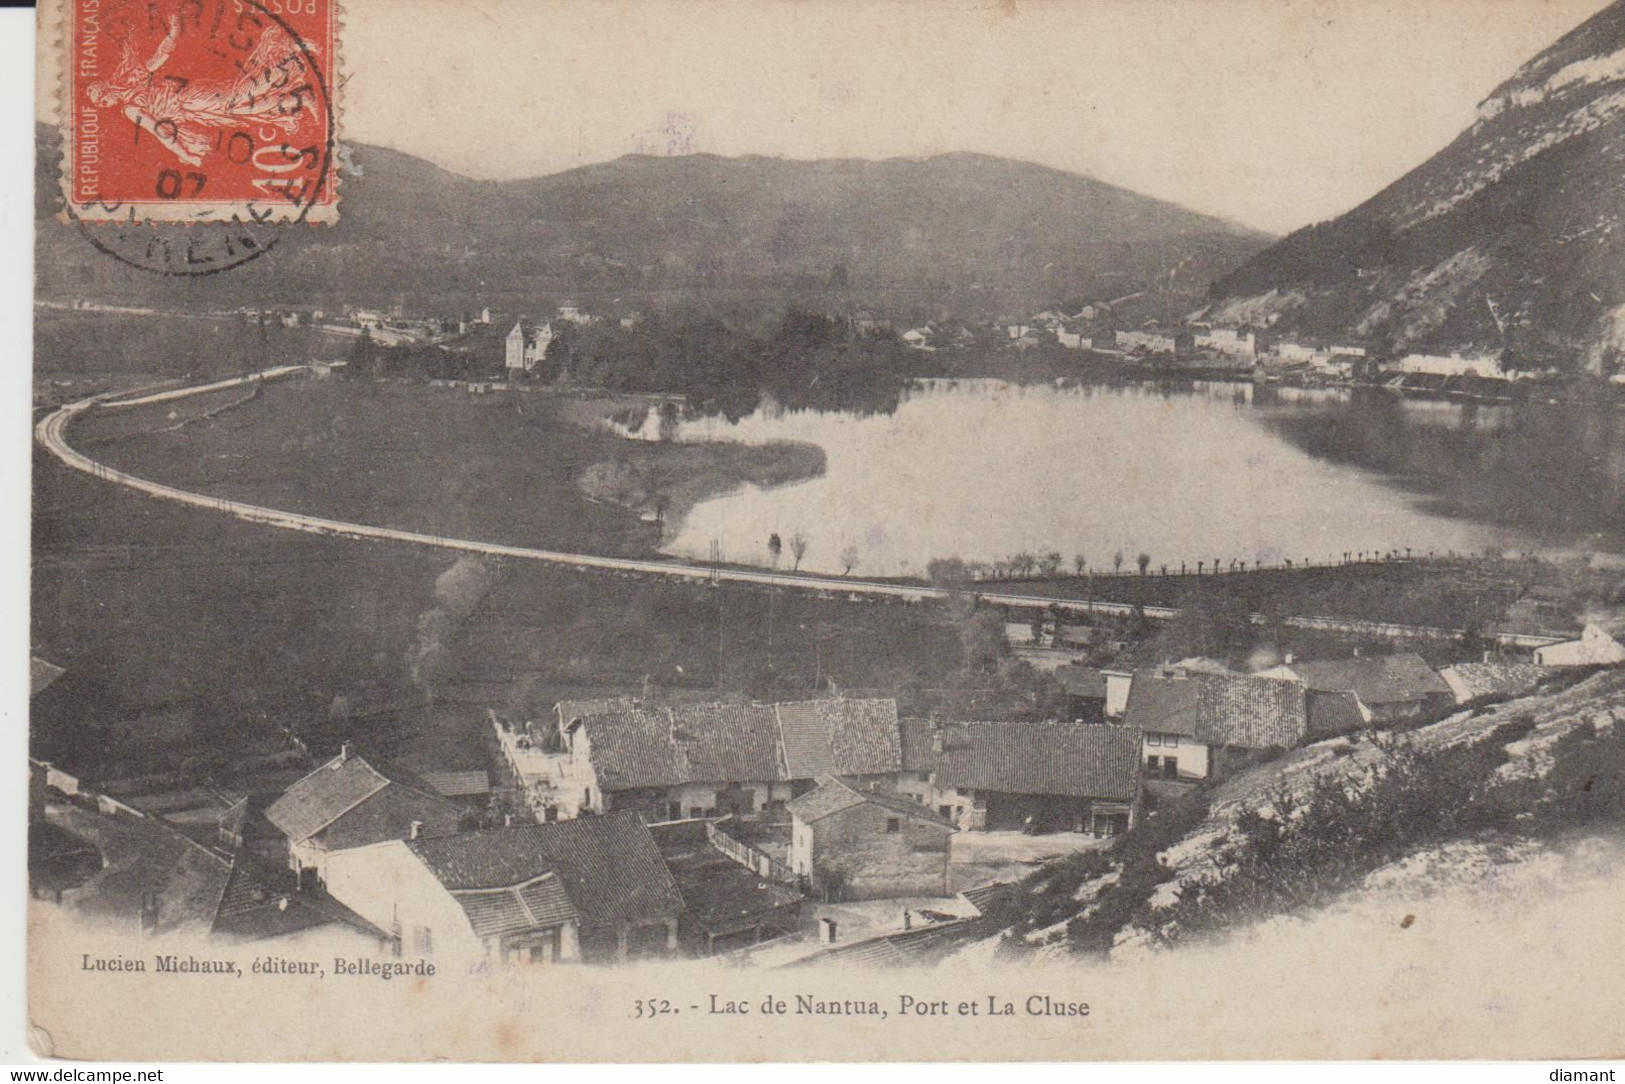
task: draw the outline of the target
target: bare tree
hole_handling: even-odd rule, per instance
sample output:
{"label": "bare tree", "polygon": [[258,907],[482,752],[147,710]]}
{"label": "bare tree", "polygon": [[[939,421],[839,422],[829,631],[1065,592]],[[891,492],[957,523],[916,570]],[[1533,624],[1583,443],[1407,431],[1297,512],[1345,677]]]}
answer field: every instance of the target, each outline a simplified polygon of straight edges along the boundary
{"label": "bare tree", "polygon": [[767,545],[772,567],[776,570],[782,553],[783,545],[779,534],[775,532],[770,535]]}
{"label": "bare tree", "polygon": [[1087,567],[1087,557],[1082,553],[1074,555],[1073,562],[1076,574],[1082,575]]}
{"label": "bare tree", "polygon": [[805,535],[798,532],[791,537],[789,544],[794,563],[794,570],[798,570],[808,548],[808,540]]}
{"label": "bare tree", "polygon": [[840,550],[839,559],[843,570],[842,575],[849,575],[859,562],[859,551],[855,545],[849,545]]}
{"label": "bare tree", "polygon": [[1145,576],[1151,561],[1149,554],[1143,552],[1137,555],[1136,562],[1140,575]]}
{"label": "bare tree", "polygon": [[1113,557],[1114,572],[1120,572],[1125,559],[1124,551],[1118,550]]}

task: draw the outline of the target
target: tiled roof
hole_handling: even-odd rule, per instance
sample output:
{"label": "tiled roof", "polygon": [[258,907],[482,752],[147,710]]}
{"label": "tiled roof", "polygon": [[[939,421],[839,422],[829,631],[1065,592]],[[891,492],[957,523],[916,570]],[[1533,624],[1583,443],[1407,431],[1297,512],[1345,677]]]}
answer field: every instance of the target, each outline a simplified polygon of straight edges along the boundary
{"label": "tiled roof", "polygon": [[1104,673],[1098,669],[1066,664],[1055,669],[1052,673],[1069,695],[1084,698],[1104,699],[1107,694],[1107,682]]}
{"label": "tiled roof", "polygon": [[1548,668],[1532,663],[1509,662],[1455,664],[1440,671],[1440,675],[1455,692],[1458,700],[1463,702],[1487,695],[1519,695],[1532,690],[1540,680],[1551,672]]}
{"label": "tiled roof", "polygon": [[1315,739],[1352,732],[1365,727],[1368,723],[1357,696],[1351,692],[1319,692],[1311,690],[1307,693],[1308,736]]}
{"label": "tiled roof", "polygon": [[669,709],[672,737],[682,759],[684,782],[773,780],[778,778],[774,712],[770,706],[715,703],[698,705],[677,705]]}
{"label": "tiled roof", "polygon": [[709,782],[741,782],[812,778],[821,774],[864,774],[896,771],[901,763],[895,701],[838,699],[769,705],[722,703],[634,706],[630,700],[601,702],[597,713],[577,714],[561,703],[562,719],[583,719],[595,771],[605,791]]}
{"label": "tiled roof", "polygon": [[103,867],[83,883],[63,893],[64,905],[80,913],[132,922],[141,914],[143,897],[156,893],[158,902],[154,933],[164,934],[182,931],[205,933],[211,928],[231,875],[231,863],[224,856],[197,843],[157,818],[100,814],[66,804],[48,813],[49,822],[91,844],[102,854]]}
{"label": "tiled roof", "polygon": [[268,868],[247,852],[237,851],[230,861],[230,872],[213,920],[211,931],[214,935],[240,940],[255,940],[288,935],[332,923],[336,920],[311,900],[297,894],[286,871]]}
{"label": "tiled roof", "polygon": [[962,891],[958,894],[981,914],[986,914],[990,906],[997,901],[1018,891],[1017,885],[1010,882],[996,881],[989,884]]}
{"label": "tiled roof", "polygon": [[906,770],[936,772],[939,786],[1038,795],[1046,794],[1131,801],[1137,794],[1143,733],[1138,727],[1068,723],[992,722],[942,724],[943,753],[934,752],[931,724],[921,719],[904,722]]}
{"label": "tiled roof", "polygon": [[618,712],[638,707],[637,699],[629,695],[603,698],[560,701],[555,707],[562,725],[567,725],[574,720],[583,720],[591,716]]}
{"label": "tiled roof", "polygon": [[1200,697],[1197,683],[1184,673],[1177,677],[1163,677],[1157,668],[1147,668],[1135,671],[1123,716],[1126,724],[1157,733],[1168,733],[1194,738],[1198,730],[1200,713]]}
{"label": "tiled roof", "polygon": [[[141,913],[144,899],[156,894],[155,934],[186,932],[246,940],[275,937],[349,919],[335,913],[343,908],[295,895],[287,871],[271,867],[245,851],[226,852],[202,846],[159,818],[100,814],[69,805],[48,813],[51,823],[98,848],[105,865],[86,882],[64,893],[63,904],[77,912],[134,923]],[[364,926],[357,918],[351,925]]]}
{"label": "tiled roof", "polygon": [[464,911],[475,934],[481,937],[494,936],[544,928],[575,920],[579,917],[558,876],[549,871],[524,884],[505,888],[460,891],[451,893]]}
{"label": "tiled roof", "polygon": [[585,717],[585,728],[590,747],[590,757],[601,787],[607,791],[647,787],[671,786],[693,781],[686,774],[686,763],[673,740],[671,717],[665,710],[651,711],[623,707],[616,710]]}
{"label": "tiled roof", "polygon": [[842,698],[776,704],[775,708],[788,779],[805,779],[827,774],[877,774],[899,770],[901,760],[896,704],[892,699],[859,700]]}
{"label": "tiled roof", "polygon": [[523,885],[549,872],[555,873],[585,926],[594,926],[628,920],[666,918],[681,912],[682,899],[647,827],[633,810],[552,823],[472,832],[439,838],[411,840],[404,843],[450,892],[508,887]]}
{"label": "tiled roof", "polygon": [[1304,740],[1308,729],[1306,689],[1301,683],[1246,675],[1194,674],[1190,678],[1198,683],[1200,692],[1197,740],[1212,744],[1254,749],[1295,746]]}
{"label": "tiled roof", "polygon": [[1423,700],[1430,695],[1451,693],[1449,687],[1419,655],[1407,653],[1387,656],[1365,656],[1346,659],[1292,663],[1287,668],[1315,691],[1353,691],[1365,705],[1374,706]]}
{"label": "tiled roof", "polygon": [[815,789],[793,799],[785,807],[796,819],[810,823],[862,804],[874,804],[887,810],[952,829],[952,822],[923,804],[895,792],[871,789],[851,780],[824,775]]}
{"label": "tiled roof", "polygon": [[1193,671],[1183,669],[1149,668],[1135,672],[1124,716],[1125,723],[1151,732],[1172,733],[1210,744],[1249,748],[1290,747],[1299,744],[1308,732],[1306,689],[1301,682],[1250,675]]}
{"label": "tiled roof", "polygon": [[470,771],[445,771],[421,773],[420,778],[438,793],[447,797],[461,797],[485,795],[489,793],[491,788],[488,773],[482,769]]}
{"label": "tiled roof", "polygon": [[301,842],[318,833],[365,800],[391,785],[399,785],[431,797],[439,798],[434,789],[411,772],[352,753],[337,756],[288,787],[265,811],[266,817],[293,842]]}

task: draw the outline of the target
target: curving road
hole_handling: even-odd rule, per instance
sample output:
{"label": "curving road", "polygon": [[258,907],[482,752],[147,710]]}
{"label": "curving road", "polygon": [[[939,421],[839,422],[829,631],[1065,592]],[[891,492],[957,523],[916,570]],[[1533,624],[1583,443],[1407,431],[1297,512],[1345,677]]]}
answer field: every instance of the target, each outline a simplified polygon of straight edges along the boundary
{"label": "curving road", "polygon": [[[106,410],[154,404],[308,372],[307,366],[284,365],[247,376],[120,399],[102,395],[65,405],[41,419],[35,427],[36,440],[68,467],[158,498],[220,512],[276,528],[352,538],[384,540],[465,553],[542,562],[559,566],[706,581],[782,587],[854,598],[892,598],[908,601],[949,598],[952,592],[939,587],[691,564],[679,561],[604,557],[438,536],[300,514],[188,491],[139,477],[98,462],[71,447],[66,438],[71,422],[91,409]],[[1288,617],[1282,623],[1296,627],[1399,638],[1451,638],[1461,635],[1461,630],[1400,625],[1335,618]],[[1137,612],[1132,604],[994,592],[975,592],[981,600],[1006,607],[1054,607],[1065,612],[1127,616]],[[1532,648],[1557,642],[1559,638],[1503,632],[1497,639],[1510,646]],[[1144,616],[1164,621],[1178,616],[1176,608],[1144,606]],[[1254,622],[1264,622],[1263,615],[1253,615]]]}

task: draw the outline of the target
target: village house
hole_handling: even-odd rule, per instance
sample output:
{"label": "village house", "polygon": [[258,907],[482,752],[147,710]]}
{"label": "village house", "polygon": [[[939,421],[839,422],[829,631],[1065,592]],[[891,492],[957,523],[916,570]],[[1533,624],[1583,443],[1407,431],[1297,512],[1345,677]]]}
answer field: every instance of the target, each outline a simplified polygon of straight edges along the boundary
{"label": "village house", "polygon": [[326,861],[337,851],[393,839],[454,834],[458,830],[462,811],[412,772],[357,754],[347,742],[339,754],[290,786],[265,809],[265,818],[287,838],[287,863],[298,877],[301,888],[323,884]]}
{"label": "village house", "polygon": [[1385,656],[1356,656],[1346,659],[1303,662],[1290,661],[1261,673],[1260,677],[1289,679],[1303,682],[1314,697],[1332,694],[1351,694],[1357,702],[1358,712],[1367,723],[1379,723],[1417,718],[1441,706],[1454,703],[1454,694],[1444,680],[1419,656],[1412,652]]}
{"label": "village house", "polygon": [[505,367],[511,376],[515,372],[531,373],[545,357],[554,335],[550,322],[537,327],[529,319],[520,318],[505,338]]}
{"label": "village house", "polygon": [[1032,316],[1030,321],[1033,326],[1046,330],[1054,330],[1063,326],[1066,320],[1065,315],[1055,310],[1045,310]]}
{"label": "village house", "polygon": [[1267,351],[1276,341],[1273,334],[1249,327],[1214,327],[1194,333],[1194,346],[1230,355],[1237,355],[1252,358]]}
{"label": "village house", "polygon": [[1273,355],[1281,362],[1310,364],[1320,368],[1327,368],[1333,364],[1334,359],[1341,358],[1351,361],[1366,356],[1365,347],[1342,344],[1327,344],[1297,341],[1283,338],[1274,344]]}
{"label": "village house", "polygon": [[1551,671],[1548,667],[1526,662],[1494,661],[1488,659],[1484,662],[1456,664],[1439,669],[1439,676],[1451,690],[1458,705],[1489,696],[1519,696],[1531,692]]}
{"label": "village house", "polygon": [[787,807],[792,823],[790,866],[817,893],[832,900],[854,900],[912,896],[943,897],[948,896],[949,842],[955,828],[949,818],[902,794],[838,777],[823,776],[814,789],[792,800]]}
{"label": "village house", "polygon": [[1610,665],[1625,662],[1625,647],[1616,639],[1617,629],[1612,631],[1600,623],[1587,623],[1579,639],[1536,648],[1533,661],[1542,666],[1563,667]]}
{"label": "village house", "polygon": [[371,952],[383,941],[383,933],[336,902],[297,894],[292,875],[242,849],[203,845],[159,818],[115,802],[102,810],[71,801],[45,802],[39,822],[52,825],[61,841],[74,840],[96,858],[94,872],[66,887],[52,886],[50,876],[35,877],[41,858],[30,854],[31,886],[37,895],[48,895],[69,911],[145,937],[175,936],[257,942],[321,932],[329,944],[348,943],[356,951]]}
{"label": "village house", "polygon": [[793,797],[789,781],[781,772],[777,750],[777,721],[774,706],[749,704],[665,705],[643,704],[565,721],[563,735],[570,776],[579,781],[582,801],[576,812],[636,808],[651,822],[706,816],[749,815]]}
{"label": "village house", "polygon": [[651,822],[706,817],[751,816],[775,809],[812,786],[813,780],[824,773],[888,779],[900,769],[900,743],[894,699],[832,699],[772,704],[704,703],[662,703],[628,698],[557,704],[557,734],[522,737],[498,724],[499,738],[521,788],[541,821],[567,819],[588,812],[636,808]]}
{"label": "village house", "polygon": [[437,793],[466,809],[480,809],[489,805],[492,790],[488,773],[482,769],[429,771],[418,773],[418,777]]}
{"label": "village house", "polygon": [[1302,682],[1201,670],[1177,665],[1143,669],[1134,674],[1123,721],[1126,726],[1144,735],[1142,754],[1146,774],[1157,779],[1198,780],[1226,774],[1239,762],[1265,749],[1291,749],[1311,737],[1307,689]]}
{"label": "village house", "polygon": [[1503,369],[1500,353],[1469,353],[1453,352],[1447,356],[1414,353],[1404,356],[1392,367],[1400,372],[1454,377],[1469,375],[1493,379],[1511,379],[1513,374]]}
{"label": "village house", "polygon": [[1197,344],[1194,334],[1187,329],[1179,328],[1170,329],[1154,328],[1116,332],[1116,346],[1126,351],[1140,351],[1145,353],[1183,356],[1192,352]]}
{"label": "village house", "polygon": [[328,872],[329,895],[388,932],[402,955],[431,956],[469,966],[487,963],[543,965],[572,962],[611,962],[672,955],[675,951],[683,901],[648,829],[634,811],[551,824],[491,829],[451,837],[393,840],[332,855]]}
{"label": "village house", "polygon": [[1140,758],[1144,735],[1137,728],[1069,723],[1000,722],[944,722],[918,719],[902,721],[904,761],[897,790],[937,813],[962,830],[1005,830],[1014,829],[1087,831],[1102,837],[1119,834],[1137,823],[1140,797]]}
{"label": "village house", "polygon": [[1101,672],[1106,684],[1104,711],[1108,719],[1121,720],[1126,712],[1134,675],[1132,671],[1125,670],[1103,669]]}
{"label": "village house", "polygon": [[685,907],[679,925],[679,943],[688,955],[707,956],[746,948],[763,940],[796,932],[800,927],[800,907],[804,898],[789,867],[726,835],[709,821],[684,820],[651,826],[651,832],[676,883]]}
{"label": "village house", "polygon": [[1109,683],[1106,673],[1097,669],[1075,665],[1065,665],[1051,671],[1066,693],[1068,701],[1067,718],[1075,722],[1102,723],[1106,720]]}

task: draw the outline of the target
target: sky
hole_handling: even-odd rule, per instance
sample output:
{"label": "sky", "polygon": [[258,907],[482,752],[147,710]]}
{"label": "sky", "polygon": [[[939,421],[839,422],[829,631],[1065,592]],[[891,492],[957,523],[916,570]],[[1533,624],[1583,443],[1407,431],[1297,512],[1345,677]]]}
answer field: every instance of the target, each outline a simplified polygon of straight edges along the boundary
{"label": "sky", "polygon": [[1431,155],[1472,122],[1476,104],[1517,67],[1602,6],[1604,0],[647,0],[344,0],[342,134],[395,148],[474,178],[510,178],[551,173],[636,152],[879,158],[968,150],[1018,158],[1078,172],[1275,233],[1331,217],[1356,204]]}

